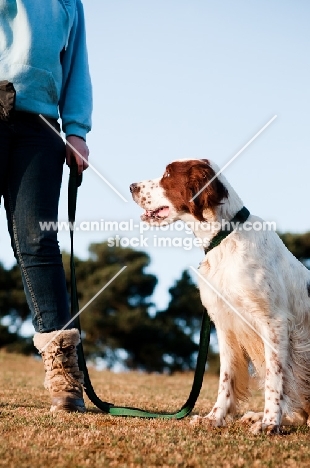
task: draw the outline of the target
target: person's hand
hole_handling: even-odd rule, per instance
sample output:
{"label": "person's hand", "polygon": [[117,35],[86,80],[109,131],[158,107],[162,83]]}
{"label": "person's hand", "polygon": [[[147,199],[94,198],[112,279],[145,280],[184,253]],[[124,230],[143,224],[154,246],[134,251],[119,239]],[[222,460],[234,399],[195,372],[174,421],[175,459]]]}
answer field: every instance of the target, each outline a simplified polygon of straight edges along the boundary
{"label": "person's hand", "polygon": [[89,154],[89,150],[85,141],[81,138],[77,136],[71,135],[67,137],[66,152],[66,164],[70,167],[73,160],[75,160],[77,164],[78,168],[78,174],[81,174],[88,166],[88,162],[87,164]]}

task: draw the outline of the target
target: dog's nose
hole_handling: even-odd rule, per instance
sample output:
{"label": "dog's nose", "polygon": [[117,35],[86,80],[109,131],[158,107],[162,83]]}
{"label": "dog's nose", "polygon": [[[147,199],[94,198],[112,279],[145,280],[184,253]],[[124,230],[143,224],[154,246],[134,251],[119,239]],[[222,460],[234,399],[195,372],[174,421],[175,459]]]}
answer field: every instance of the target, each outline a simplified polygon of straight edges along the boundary
{"label": "dog's nose", "polygon": [[130,186],[130,192],[132,193],[136,191],[137,191],[138,187],[138,184],[136,183],[132,183]]}

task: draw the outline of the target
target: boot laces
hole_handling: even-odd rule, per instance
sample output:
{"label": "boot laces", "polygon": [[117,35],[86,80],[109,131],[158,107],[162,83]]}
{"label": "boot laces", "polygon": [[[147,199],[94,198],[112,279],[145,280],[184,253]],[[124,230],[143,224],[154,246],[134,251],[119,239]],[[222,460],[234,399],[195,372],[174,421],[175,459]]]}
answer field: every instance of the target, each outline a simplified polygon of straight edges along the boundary
{"label": "boot laces", "polygon": [[69,383],[73,385],[78,386],[79,389],[82,390],[83,386],[79,381],[70,375],[65,366],[65,364],[68,360],[69,359],[69,355],[75,350],[75,346],[74,345],[70,345],[66,347],[58,346],[54,357],[53,356],[52,366],[53,368],[55,360],[59,365],[60,365],[63,372],[64,377],[67,381]]}

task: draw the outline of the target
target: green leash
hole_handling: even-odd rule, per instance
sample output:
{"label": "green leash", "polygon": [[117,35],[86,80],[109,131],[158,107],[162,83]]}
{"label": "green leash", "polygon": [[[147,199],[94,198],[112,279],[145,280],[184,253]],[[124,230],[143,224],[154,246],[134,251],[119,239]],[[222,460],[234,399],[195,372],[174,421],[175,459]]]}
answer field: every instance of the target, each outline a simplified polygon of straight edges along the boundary
{"label": "green leash", "polygon": [[[210,320],[205,307],[203,310],[198,355],[192,388],[189,396],[186,402],[181,409],[173,413],[168,413],[162,412],[158,413],[137,408],[117,406],[111,403],[103,401],[98,397],[93,388],[89,375],[84,354],[82,342],[78,345],[78,360],[80,369],[84,374],[84,383],[85,393],[95,406],[104,412],[116,416],[127,416],[143,418],[181,419],[189,415],[192,411],[199,396],[202,385],[208,353],[210,338]],[[68,212],[69,222],[73,226],[75,222],[76,204],[78,188],[82,181],[82,176],[77,174],[77,165],[72,165],[70,169],[70,173],[68,189]],[[73,233],[74,229],[70,229],[71,251],[70,265],[71,273],[71,316],[76,316],[75,323],[81,335],[81,327],[78,313],[79,309],[76,280],[73,244]],[[249,214],[248,210],[244,207],[234,218],[232,222],[238,221],[242,222],[246,220]],[[233,227],[224,231],[226,235],[216,236],[217,243],[211,246],[212,248],[219,244],[223,238],[231,232]]]}

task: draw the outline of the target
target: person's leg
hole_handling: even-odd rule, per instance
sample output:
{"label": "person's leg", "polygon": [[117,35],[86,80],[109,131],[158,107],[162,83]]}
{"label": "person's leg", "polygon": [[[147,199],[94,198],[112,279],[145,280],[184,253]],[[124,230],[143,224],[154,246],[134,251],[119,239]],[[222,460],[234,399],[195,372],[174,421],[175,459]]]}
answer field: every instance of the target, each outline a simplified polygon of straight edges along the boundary
{"label": "person's leg", "polygon": [[65,326],[70,319],[65,277],[58,243],[56,230],[44,231],[40,229],[40,222],[49,221],[57,223],[58,215],[58,206],[65,154],[64,142],[37,116],[29,116],[29,121],[23,113],[15,122],[15,143],[11,150],[4,197],[9,230],[14,253],[21,270],[27,301],[31,311],[34,328],[38,332],[48,332],[58,330]]}
{"label": "person's leg", "polygon": [[42,356],[46,372],[45,387],[49,390],[52,400],[51,411],[85,411],[82,391],[83,373],[79,371],[76,351],[76,347],[80,340],[78,329],[62,330],[70,319],[65,277],[58,243],[56,230],[42,230],[39,223],[49,221],[57,224],[58,214],[58,206],[65,153],[65,147],[62,139],[37,116],[18,114],[16,118],[14,144],[11,150],[4,196],[10,235],[14,253],[20,267],[25,291],[35,329],[34,343]]}

